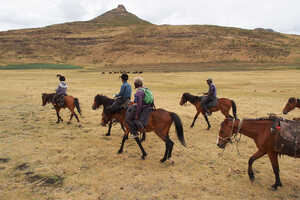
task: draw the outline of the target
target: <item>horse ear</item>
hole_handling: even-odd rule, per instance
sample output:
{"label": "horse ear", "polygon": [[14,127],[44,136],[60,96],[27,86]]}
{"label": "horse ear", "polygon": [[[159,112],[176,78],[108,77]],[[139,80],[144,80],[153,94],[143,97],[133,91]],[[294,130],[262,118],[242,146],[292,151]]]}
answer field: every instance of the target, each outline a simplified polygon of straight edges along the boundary
{"label": "horse ear", "polygon": [[295,103],[295,99],[296,98],[293,97],[289,98],[289,103]]}

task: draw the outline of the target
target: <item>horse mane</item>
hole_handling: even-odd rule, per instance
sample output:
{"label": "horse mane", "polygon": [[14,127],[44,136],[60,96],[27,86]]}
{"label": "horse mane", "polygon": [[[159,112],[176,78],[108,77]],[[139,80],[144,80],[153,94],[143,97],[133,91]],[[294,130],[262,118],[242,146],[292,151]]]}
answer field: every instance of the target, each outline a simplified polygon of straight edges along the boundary
{"label": "horse mane", "polygon": [[201,100],[203,96],[196,96],[189,93],[184,93],[183,95],[186,100],[192,103],[194,103],[198,101],[202,101]]}
{"label": "horse mane", "polygon": [[99,94],[95,96],[95,100],[99,105],[103,105],[106,106],[111,105],[114,101],[115,100],[104,95],[99,95]]}

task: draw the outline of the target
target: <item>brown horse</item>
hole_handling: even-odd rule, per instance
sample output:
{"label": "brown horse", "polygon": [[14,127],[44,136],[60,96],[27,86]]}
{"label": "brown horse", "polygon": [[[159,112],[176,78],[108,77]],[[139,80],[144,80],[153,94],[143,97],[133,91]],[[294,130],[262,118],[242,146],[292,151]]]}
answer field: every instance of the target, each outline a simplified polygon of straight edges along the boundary
{"label": "brown horse", "polygon": [[[169,131],[172,124],[174,121],[177,136],[182,145],[185,146],[185,142],[183,129],[181,120],[177,114],[172,112],[169,112],[163,109],[156,109],[150,114],[149,118],[148,123],[144,130],[140,130],[140,132],[149,132],[153,131],[165,142],[166,148],[164,156],[160,161],[164,163],[167,159],[171,158],[173,146],[174,145],[173,141],[169,137]],[[125,125],[125,132],[122,141],[121,146],[118,152],[122,154],[125,141],[128,139],[129,129],[128,125],[125,121],[125,110],[122,111],[122,115],[110,114],[103,110],[102,115],[102,125],[105,126],[112,118],[116,118]],[[139,139],[140,138],[135,138],[136,141],[142,152],[142,159],[144,159],[147,155]]]}
{"label": "brown horse", "polygon": [[275,175],[275,184],[271,186],[275,191],[278,186],[282,186],[279,174],[280,169],[279,171],[278,155],[285,154],[289,156],[295,156],[294,152],[284,152],[276,147],[276,143],[279,139],[279,134],[271,132],[271,126],[272,128],[275,120],[268,118],[262,118],[258,119],[246,119],[242,120],[226,119],[222,122],[219,133],[219,137],[218,141],[217,146],[221,148],[225,148],[226,144],[231,141],[232,137],[239,133],[240,133],[253,139],[258,149],[256,153],[251,156],[248,162],[248,174],[251,181],[253,181],[255,178],[252,168],[253,162],[266,154],[268,154],[270,160],[272,165],[273,171]]}
{"label": "brown horse", "polygon": [[298,108],[300,108],[300,99],[298,99],[294,97],[290,97],[283,110],[283,114],[288,114],[288,112],[289,112],[297,107]]}
{"label": "brown horse", "polygon": [[42,93],[42,106],[44,106],[48,103],[52,103],[56,111],[57,117],[58,118],[56,123],[63,122],[63,120],[59,114],[61,108],[67,108],[69,109],[71,113],[70,118],[68,123],[71,123],[71,121],[74,115],[76,118],[78,123],[80,122],[78,117],[76,113],[74,111],[75,106],[76,108],[80,115],[81,115],[81,111],[78,98],[74,98],[73,96],[65,96],[64,99],[64,103],[65,101],[64,107],[61,107],[56,104],[54,106],[53,100],[53,96],[54,98],[55,93],[48,94],[46,93]]}
{"label": "brown horse", "polygon": [[[207,116],[201,105],[201,101],[204,96],[196,96],[192,95],[189,93],[183,93],[179,104],[182,105],[183,105],[188,102],[189,102],[195,106],[197,111],[196,115],[195,115],[192,123],[190,127],[194,127],[195,122],[198,117],[199,114],[202,113],[208,125],[207,130],[209,130],[211,126],[210,124]],[[216,106],[209,108],[210,112],[215,112],[220,110],[225,117],[228,118],[233,118],[229,113],[231,107],[233,112],[234,118],[235,119],[237,119],[236,110],[236,105],[234,101],[226,98],[219,98]]]}

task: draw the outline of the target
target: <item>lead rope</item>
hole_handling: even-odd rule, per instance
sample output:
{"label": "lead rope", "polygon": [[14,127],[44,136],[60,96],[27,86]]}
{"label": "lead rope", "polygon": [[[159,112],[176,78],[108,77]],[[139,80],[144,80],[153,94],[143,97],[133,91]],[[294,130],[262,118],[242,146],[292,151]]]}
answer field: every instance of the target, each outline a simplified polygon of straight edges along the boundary
{"label": "lead rope", "polygon": [[[236,146],[237,154],[240,156],[241,155],[239,150],[238,145],[241,139],[241,133],[240,135],[239,133],[243,123],[243,119],[241,120],[240,121],[238,127],[238,129],[236,135],[234,137],[235,142]],[[239,138],[237,138],[237,135],[239,134]]]}

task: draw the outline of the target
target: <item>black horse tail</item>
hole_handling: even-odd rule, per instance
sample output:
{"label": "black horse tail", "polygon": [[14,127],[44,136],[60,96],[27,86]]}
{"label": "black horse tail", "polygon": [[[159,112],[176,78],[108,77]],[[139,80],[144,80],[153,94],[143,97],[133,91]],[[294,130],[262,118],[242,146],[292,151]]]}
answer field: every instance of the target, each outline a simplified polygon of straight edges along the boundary
{"label": "black horse tail", "polygon": [[81,116],[81,110],[78,98],[74,98],[74,102],[75,106],[77,109],[77,110]]}
{"label": "black horse tail", "polygon": [[237,119],[237,115],[236,114],[237,110],[235,102],[232,100],[231,101],[232,105],[232,109],[234,117],[234,119]]}
{"label": "black horse tail", "polygon": [[185,139],[184,140],[184,135],[183,128],[181,120],[177,114],[172,112],[169,112],[172,119],[175,125],[175,129],[176,129],[177,136],[179,140],[183,146],[186,146]]}

